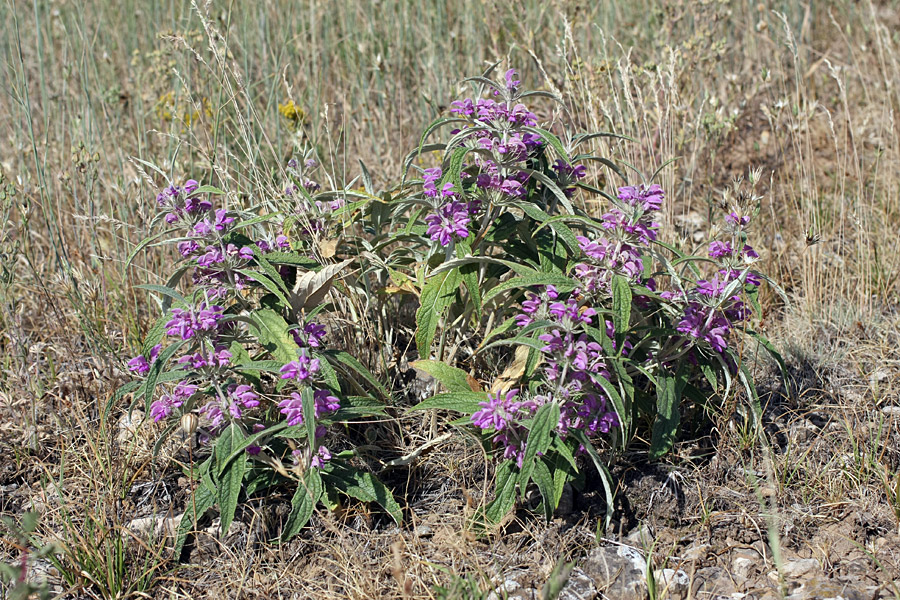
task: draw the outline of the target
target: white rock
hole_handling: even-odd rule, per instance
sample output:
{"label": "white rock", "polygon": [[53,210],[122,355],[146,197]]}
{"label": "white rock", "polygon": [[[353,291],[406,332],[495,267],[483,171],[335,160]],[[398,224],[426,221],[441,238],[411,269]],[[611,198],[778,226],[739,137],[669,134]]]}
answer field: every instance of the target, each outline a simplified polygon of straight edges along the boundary
{"label": "white rock", "polygon": [[170,537],[174,537],[181,522],[183,513],[175,516],[159,515],[152,515],[132,520],[125,527],[140,537],[154,536],[157,538]]}
{"label": "white rock", "polygon": [[501,600],[506,597],[506,595],[521,588],[521,585],[517,581],[510,579],[506,579],[501,585],[497,587],[488,595],[486,600]]}
{"label": "white rock", "polygon": [[782,568],[782,572],[785,577],[798,578],[815,574],[821,570],[819,562],[815,559],[803,559],[785,562]]}
{"label": "white rock", "polygon": [[685,598],[690,586],[690,577],[682,570],[676,570],[667,568],[654,571],[657,592],[663,597],[673,598]]}
{"label": "white rock", "polygon": [[756,561],[740,555],[739,557],[735,558],[732,564],[732,570],[734,575],[745,581],[750,578],[756,565]]}

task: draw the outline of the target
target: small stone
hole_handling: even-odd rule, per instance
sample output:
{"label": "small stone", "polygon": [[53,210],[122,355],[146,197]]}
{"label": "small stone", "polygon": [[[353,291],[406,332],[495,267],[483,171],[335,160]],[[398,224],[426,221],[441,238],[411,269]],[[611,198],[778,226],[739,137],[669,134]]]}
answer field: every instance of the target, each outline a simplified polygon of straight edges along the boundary
{"label": "small stone", "polygon": [[686,549],[681,553],[682,559],[690,561],[697,561],[704,560],[708,555],[711,549],[710,544],[700,544],[702,545],[693,546]]}
{"label": "small stone", "polygon": [[518,591],[522,586],[516,581],[512,579],[508,579],[488,594],[486,600],[500,600],[504,598],[509,598],[510,593]]}
{"label": "small stone", "polygon": [[621,546],[597,548],[589,554],[582,566],[582,570],[593,582],[595,588],[605,596],[625,600],[644,600],[648,593],[647,583],[645,577],[647,566],[646,560],[637,549],[625,545]]}
{"label": "small stone", "polygon": [[556,600],[591,600],[595,598],[597,593],[593,580],[585,574],[581,568],[576,567],[571,572],[568,580]]}
{"label": "small stone", "polygon": [[805,582],[788,597],[787,600],[862,600],[862,595],[855,588],[829,580],[825,580],[814,578]]}
{"label": "small stone", "polygon": [[681,600],[687,597],[690,585],[690,577],[682,570],[667,569],[655,570],[654,575],[657,592],[662,597],[666,597],[672,600]]}
{"label": "small stone", "polygon": [[432,537],[434,534],[433,530],[430,526],[426,525],[421,525],[416,527],[414,531],[416,537],[425,538]]}
{"label": "small stone", "polygon": [[[702,592],[707,596],[727,596],[735,594],[738,590],[734,580],[726,570],[720,567],[713,566],[700,569],[694,574],[694,593]],[[734,600],[740,600],[739,597]],[[698,595],[695,597],[703,597]]]}
{"label": "small stone", "polygon": [[732,574],[739,580],[738,583],[742,583],[747,580],[753,575],[756,565],[756,561],[745,556],[739,556],[733,560],[732,567]]}
{"label": "small stone", "polygon": [[122,415],[118,422],[118,428],[116,440],[120,446],[127,446],[134,443],[136,438],[137,433],[144,420],[144,412],[138,409],[135,409]]}
{"label": "small stone", "polygon": [[814,574],[818,574],[821,570],[819,563],[816,559],[805,559],[789,561],[785,562],[782,567],[782,573],[785,577],[794,578],[798,578],[807,577]]}
{"label": "small stone", "polygon": [[886,406],[882,408],[882,413],[888,416],[895,416],[900,417],[900,406]]}
{"label": "small stone", "polygon": [[626,536],[623,541],[628,544],[640,547],[646,547],[651,545],[655,538],[647,524],[641,523],[630,531]]}
{"label": "small stone", "polygon": [[183,514],[175,516],[153,515],[132,520],[125,527],[140,537],[145,538],[153,536],[157,538],[174,537],[182,519]]}

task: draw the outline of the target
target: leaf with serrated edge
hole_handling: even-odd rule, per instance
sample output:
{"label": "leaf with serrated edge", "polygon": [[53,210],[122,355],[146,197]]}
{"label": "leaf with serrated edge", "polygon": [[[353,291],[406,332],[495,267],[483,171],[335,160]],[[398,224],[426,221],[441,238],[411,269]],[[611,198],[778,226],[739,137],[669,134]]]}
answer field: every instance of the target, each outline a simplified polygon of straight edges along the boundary
{"label": "leaf with serrated edge", "polygon": [[420,358],[429,358],[431,349],[431,345],[437,330],[438,323],[445,309],[452,303],[459,285],[460,277],[458,268],[431,277],[423,287],[420,299],[420,306],[416,313],[416,343]]}
{"label": "leaf with serrated edge", "polygon": [[471,390],[468,380],[466,372],[443,362],[432,360],[419,360],[410,364],[415,368],[424,371],[436,379],[442,384],[451,392],[467,392]]}
{"label": "leaf with serrated edge", "polygon": [[216,441],[215,449],[217,465],[220,470],[217,477],[218,482],[217,493],[220,511],[221,534],[225,535],[233,519],[236,510],[246,468],[247,461],[245,453],[236,457],[229,462],[228,459],[237,447],[243,442],[244,436],[237,423],[231,423],[222,433]]}
{"label": "leaf with serrated edge", "polygon": [[449,392],[451,393],[440,394],[425,400],[414,406],[409,410],[425,410],[438,409],[449,410],[460,413],[470,415],[480,409],[479,402],[487,402],[487,394],[475,392]]}
{"label": "leaf with serrated edge", "polygon": [[316,505],[323,493],[323,484],[318,469],[308,469],[304,475],[303,481],[299,482],[291,503],[292,509],[282,531],[281,538],[285,542],[298,533],[302,527],[306,525],[311,517]]}

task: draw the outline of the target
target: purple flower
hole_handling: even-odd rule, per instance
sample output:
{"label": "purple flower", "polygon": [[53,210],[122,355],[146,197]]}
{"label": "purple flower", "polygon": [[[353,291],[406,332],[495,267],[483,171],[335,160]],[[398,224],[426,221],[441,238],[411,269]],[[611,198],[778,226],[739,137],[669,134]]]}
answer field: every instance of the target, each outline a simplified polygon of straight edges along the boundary
{"label": "purple flower", "polygon": [[176,400],[171,396],[166,395],[155,401],[151,404],[150,415],[153,418],[154,422],[158,422],[169,417],[175,408],[179,408],[182,404]]}
{"label": "purple flower", "polygon": [[731,211],[725,218],[726,222],[734,228],[738,230],[741,230],[749,224],[750,220],[750,216],[739,216],[735,211]]}
{"label": "purple flower", "polygon": [[338,398],[330,394],[330,392],[326,389],[314,391],[315,414],[317,418],[326,413],[331,413],[337,411],[340,407],[340,402]]}
{"label": "purple flower", "polygon": [[204,302],[195,309],[172,309],[172,319],[166,325],[168,335],[177,336],[184,340],[192,338],[199,332],[205,332],[216,331],[218,327],[218,322],[223,316],[223,307],[215,305],[209,306]]}
{"label": "purple flower", "polygon": [[509,69],[505,74],[505,78],[506,86],[507,90],[511,92],[515,92],[518,88],[521,82],[515,79],[517,73],[515,69]]}
{"label": "purple flower", "polygon": [[714,310],[691,301],[686,308],[683,316],[676,328],[679,332],[699,340],[705,340],[715,351],[722,352],[727,348],[727,337],[730,331],[730,324],[724,315],[712,312]]}
{"label": "purple flower", "polygon": [[730,256],[734,253],[730,243],[719,241],[714,241],[710,243],[708,254],[712,258],[720,258],[726,256]]}
{"label": "purple flower", "polygon": [[181,381],[176,385],[171,394],[164,395],[151,404],[150,416],[157,422],[166,418],[172,413],[175,408],[179,408],[194,394],[198,391],[198,386]]}
{"label": "purple flower", "polygon": [[129,360],[127,364],[129,369],[136,372],[137,374],[142,375],[146,374],[150,369],[150,365],[146,358],[142,355],[139,355]]}
{"label": "purple flower", "polygon": [[[280,412],[285,415],[288,425],[293,426],[303,424],[304,420],[303,416],[302,395],[296,392],[292,392],[289,398],[282,400],[279,404]],[[340,407],[339,399],[334,396],[327,390],[316,390],[313,395],[314,403],[315,418],[319,418],[323,415],[338,410]]]}
{"label": "purple flower", "polygon": [[302,353],[295,362],[293,361],[283,366],[280,370],[282,374],[281,379],[296,379],[301,381],[305,380],[318,371],[320,366],[319,359],[310,359],[310,357]]}
{"label": "purple flower", "polygon": [[471,220],[467,204],[460,202],[452,201],[445,204],[434,213],[427,216],[425,220],[428,225],[426,233],[431,239],[438,242],[443,246],[449,245],[454,235],[460,238],[466,238],[469,234],[467,226]]}
{"label": "purple flower", "polygon": [[324,467],[326,462],[332,458],[332,455],[328,449],[324,446],[320,446],[317,452],[312,456],[311,461],[311,467],[320,469]]}
{"label": "purple flower", "polygon": [[658,184],[653,184],[648,187],[643,184],[636,186],[627,186],[618,188],[618,198],[633,207],[640,207],[645,211],[659,211],[666,194]]}
{"label": "purple flower", "polygon": [[227,216],[227,211],[224,209],[220,209],[215,211],[215,219],[214,226],[217,231],[223,231],[227,229],[227,226],[231,224],[235,219]]}
{"label": "purple flower", "polygon": [[216,402],[210,402],[200,408],[199,413],[208,420],[211,428],[213,429],[217,428],[225,422],[225,416],[220,405]]}

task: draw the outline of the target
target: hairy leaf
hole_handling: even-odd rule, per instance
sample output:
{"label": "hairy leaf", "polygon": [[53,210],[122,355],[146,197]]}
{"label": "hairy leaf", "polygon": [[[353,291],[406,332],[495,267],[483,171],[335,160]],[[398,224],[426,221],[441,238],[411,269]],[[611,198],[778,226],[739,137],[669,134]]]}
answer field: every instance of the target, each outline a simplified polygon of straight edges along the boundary
{"label": "hairy leaf", "polygon": [[420,299],[420,306],[416,314],[417,329],[416,334],[416,344],[420,358],[428,358],[431,353],[431,345],[437,330],[438,324],[445,309],[453,302],[460,280],[460,274],[457,268],[435,275],[429,279],[423,287]]}

